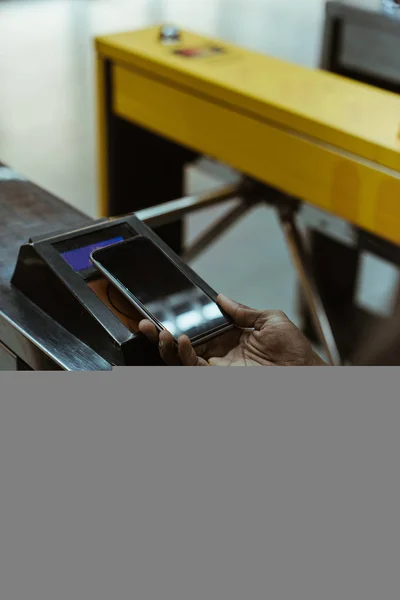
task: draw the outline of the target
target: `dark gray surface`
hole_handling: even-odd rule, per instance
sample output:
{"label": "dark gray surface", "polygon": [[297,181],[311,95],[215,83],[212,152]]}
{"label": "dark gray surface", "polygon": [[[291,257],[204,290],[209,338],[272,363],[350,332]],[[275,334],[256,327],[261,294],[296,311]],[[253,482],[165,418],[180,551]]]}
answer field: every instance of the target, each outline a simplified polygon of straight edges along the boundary
{"label": "dark gray surface", "polygon": [[18,365],[18,361],[17,356],[10,351],[7,347],[0,343],[0,371],[13,371],[17,370]]}

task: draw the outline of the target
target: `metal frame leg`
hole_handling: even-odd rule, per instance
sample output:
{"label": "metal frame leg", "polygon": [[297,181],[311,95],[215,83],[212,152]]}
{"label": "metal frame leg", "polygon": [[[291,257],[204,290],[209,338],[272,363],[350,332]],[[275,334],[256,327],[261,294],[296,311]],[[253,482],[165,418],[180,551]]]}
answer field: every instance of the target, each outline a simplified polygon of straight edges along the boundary
{"label": "metal frame leg", "polygon": [[[344,360],[349,360],[352,356],[362,329],[369,323],[368,315],[357,304],[356,295],[361,265],[361,252],[357,244],[353,246],[344,244],[339,240],[326,235],[322,232],[312,228],[307,230],[307,240],[309,244],[313,276],[336,336],[336,340],[340,353]],[[303,331],[312,339],[316,339],[316,333],[308,310],[302,310],[302,318]],[[306,308],[306,304],[303,296],[302,301],[302,308]]]}
{"label": "metal frame leg", "polygon": [[312,320],[320,341],[326,353],[330,364],[338,366],[342,364],[341,358],[330,323],[318,290],[312,271],[310,258],[301,234],[298,229],[293,215],[284,212],[278,208],[278,213],[281,226],[294,264],[299,277],[300,284],[311,315]]}

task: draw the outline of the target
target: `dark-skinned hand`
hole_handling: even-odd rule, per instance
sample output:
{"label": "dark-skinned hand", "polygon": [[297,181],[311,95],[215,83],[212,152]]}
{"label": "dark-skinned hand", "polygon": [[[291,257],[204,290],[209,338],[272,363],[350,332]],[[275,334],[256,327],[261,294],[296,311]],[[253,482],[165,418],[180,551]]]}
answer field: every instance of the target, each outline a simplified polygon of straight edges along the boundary
{"label": "dark-skinned hand", "polygon": [[322,359],[315,353],[310,343],[296,326],[280,311],[256,310],[235,302],[220,294],[217,301],[221,308],[235,323],[234,329],[218,337],[195,349],[187,336],[180,336],[177,347],[172,336],[167,330],[159,333],[154,325],[148,320],[142,320],[139,325],[140,331],[153,343],[158,343],[161,357],[167,365],[179,366],[326,366]]}

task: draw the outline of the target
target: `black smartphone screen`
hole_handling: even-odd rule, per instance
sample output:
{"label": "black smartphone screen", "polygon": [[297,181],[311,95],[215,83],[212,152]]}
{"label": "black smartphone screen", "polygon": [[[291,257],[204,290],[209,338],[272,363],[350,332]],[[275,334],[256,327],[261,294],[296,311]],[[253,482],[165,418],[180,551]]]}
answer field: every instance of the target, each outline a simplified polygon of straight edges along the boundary
{"label": "black smartphone screen", "polygon": [[93,255],[96,261],[136,299],[140,302],[149,313],[167,330],[176,338],[184,334],[193,340],[232,323],[206,293],[188,279],[170,259],[149,239],[139,236],[128,241],[120,243],[98,251]]}

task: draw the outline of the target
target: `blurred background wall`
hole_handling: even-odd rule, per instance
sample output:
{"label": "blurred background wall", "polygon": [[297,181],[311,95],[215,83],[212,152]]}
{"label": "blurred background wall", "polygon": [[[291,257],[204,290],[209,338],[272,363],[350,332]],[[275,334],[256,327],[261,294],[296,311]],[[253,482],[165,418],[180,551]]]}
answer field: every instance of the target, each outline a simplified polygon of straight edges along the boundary
{"label": "blurred background wall", "polygon": [[[97,215],[95,86],[93,40],[95,35],[139,28],[162,22],[171,22],[207,35],[220,37],[246,47],[309,67],[318,66],[324,18],[325,0],[7,0],[0,1],[0,159],[64,200],[93,216]],[[258,208],[192,265],[214,286],[239,300],[255,306],[284,309],[295,321],[295,279],[286,248],[272,212]],[[394,275],[392,268],[381,262],[367,258],[360,289],[366,303],[385,312]],[[192,167],[187,171],[187,191],[191,193],[219,184],[217,179]],[[207,213],[190,218],[187,223],[187,235],[190,240],[208,222],[214,213]],[[361,6],[376,8],[380,0],[359,0]]]}

